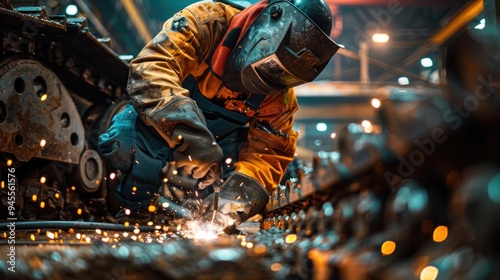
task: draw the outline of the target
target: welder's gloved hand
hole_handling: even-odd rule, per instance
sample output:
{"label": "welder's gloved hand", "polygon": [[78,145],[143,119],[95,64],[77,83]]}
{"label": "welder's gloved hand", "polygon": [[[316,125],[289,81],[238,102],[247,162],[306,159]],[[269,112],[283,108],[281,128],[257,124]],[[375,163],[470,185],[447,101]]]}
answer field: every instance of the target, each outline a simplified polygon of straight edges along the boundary
{"label": "welder's gloved hand", "polygon": [[203,114],[192,99],[182,96],[176,96],[161,108],[153,112],[149,112],[151,123],[173,149],[173,157],[175,166],[181,167],[194,178],[200,180],[200,187],[203,188],[213,183],[220,175],[221,164],[223,156],[222,150],[216,142],[214,137],[208,129]]}
{"label": "welder's gloved hand", "polygon": [[[224,228],[233,225],[238,225],[254,215],[261,213],[264,209],[269,199],[269,195],[266,189],[256,180],[244,174],[235,171],[223,184],[219,196],[218,210],[215,216],[217,222]],[[214,194],[213,193],[202,201],[202,205],[205,215],[205,219],[208,221],[214,216],[213,207]]]}
{"label": "welder's gloved hand", "polygon": [[213,183],[220,175],[222,156],[222,150],[215,141],[209,131],[209,132],[193,130],[184,125],[178,125],[175,130],[175,134],[183,136],[182,137],[178,137],[181,143],[174,151],[174,163],[176,167],[181,167],[194,178],[199,180],[200,184],[199,187],[203,188]]}

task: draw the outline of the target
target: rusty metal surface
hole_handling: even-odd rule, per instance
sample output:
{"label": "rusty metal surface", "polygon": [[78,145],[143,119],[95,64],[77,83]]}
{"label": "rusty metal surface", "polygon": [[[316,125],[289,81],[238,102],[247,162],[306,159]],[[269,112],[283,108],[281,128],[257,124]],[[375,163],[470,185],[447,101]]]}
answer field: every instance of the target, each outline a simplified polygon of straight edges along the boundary
{"label": "rusty metal surface", "polygon": [[37,61],[25,59],[17,59],[2,63],[0,67],[0,78],[3,82],[0,88],[0,101],[5,109],[5,120],[0,124],[1,134],[0,150],[14,155],[18,160],[26,162],[35,157],[68,163],[78,164],[80,156],[84,148],[85,133],[81,119],[69,93],[65,88],[63,83],[49,70]]}
{"label": "rusty metal surface", "polygon": [[[49,15],[45,6],[12,8],[9,1],[2,1],[0,9],[0,118],[0,176],[2,183],[0,190],[2,198],[0,203],[1,217],[5,218],[9,206],[7,182],[7,176],[16,175],[15,200],[16,216],[21,219],[87,219],[114,221],[112,213],[116,213],[118,206],[112,195],[116,180],[107,180],[107,175],[115,176],[108,163],[103,162],[97,150],[97,138],[108,126],[112,115],[106,110],[124,97],[129,65],[112,49],[112,42],[106,38],[96,38],[89,30],[86,19],[69,19],[62,15]],[[9,175],[7,170],[16,170]]]}

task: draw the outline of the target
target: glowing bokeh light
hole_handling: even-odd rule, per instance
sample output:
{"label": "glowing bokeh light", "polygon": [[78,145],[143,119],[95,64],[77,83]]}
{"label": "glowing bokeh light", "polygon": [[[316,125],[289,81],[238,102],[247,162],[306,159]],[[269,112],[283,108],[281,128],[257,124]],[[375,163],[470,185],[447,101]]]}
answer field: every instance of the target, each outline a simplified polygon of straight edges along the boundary
{"label": "glowing bokeh light", "polygon": [[381,101],[379,99],[375,98],[374,97],[371,101],[371,105],[375,108],[379,108],[381,105]]}
{"label": "glowing bokeh light", "polygon": [[436,242],[441,242],[445,240],[448,236],[448,227],[444,226],[439,226],[435,228],[433,234],[433,240]]}
{"label": "glowing bokeh light", "polygon": [[293,234],[291,234],[287,236],[286,235],[285,242],[288,244],[295,242],[297,239],[297,235]]}
{"label": "glowing bokeh light", "polygon": [[420,276],[420,280],[433,280],[437,279],[437,278],[439,271],[436,267],[432,266],[427,266],[421,271]]}
{"label": "glowing bokeh light", "polygon": [[396,247],[396,243],[388,240],[383,243],[381,247],[381,253],[384,255],[389,255],[393,253],[395,251]]}

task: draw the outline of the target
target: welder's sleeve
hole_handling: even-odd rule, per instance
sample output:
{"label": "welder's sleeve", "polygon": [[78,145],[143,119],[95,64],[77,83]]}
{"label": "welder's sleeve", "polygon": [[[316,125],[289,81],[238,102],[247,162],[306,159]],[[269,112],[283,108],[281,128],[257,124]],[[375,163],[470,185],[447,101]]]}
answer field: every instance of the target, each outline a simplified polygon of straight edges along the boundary
{"label": "welder's sleeve", "polygon": [[293,129],[294,119],[294,114],[298,109],[298,105],[294,90],[290,89],[282,94],[276,94],[275,96],[266,98],[259,108],[257,117],[252,120],[249,125],[250,126],[247,143],[240,152],[239,157],[239,161],[235,163],[236,171],[242,173],[255,179],[259,182],[270,192],[275,188],[281,180],[289,163],[293,160],[296,148],[298,135]]}
{"label": "welder's sleeve", "polygon": [[[150,42],[143,49],[135,59],[131,61],[127,90],[134,106],[140,117],[145,123],[154,127],[174,151],[175,164],[185,169],[196,178],[207,176],[218,177],[222,155],[222,151],[216,143],[215,139],[206,126],[205,120],[201,111],[189,96],[189,92],[180,85],[187,75],[199,67],[221,36],[212,32],[213,28],[208,28],[206,24],[200,24],[197,17],[189,10],[185,9],[175,15],[165,23],[160,33]],[[200,13],[211,13],[214,5],[198,6]]]}

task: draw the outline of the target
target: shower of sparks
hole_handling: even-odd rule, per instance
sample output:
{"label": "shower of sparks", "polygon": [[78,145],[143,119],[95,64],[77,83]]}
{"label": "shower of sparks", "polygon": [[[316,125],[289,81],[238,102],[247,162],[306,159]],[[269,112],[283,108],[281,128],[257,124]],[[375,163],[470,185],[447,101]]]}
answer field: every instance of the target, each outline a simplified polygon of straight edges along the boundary
{"label": "shower of sparks", "polygon": [[209,224],[199,221],[193,220],[194,221],[188,221],[186,224],[186,229],[182,230],[180,234],[186,238],[195,239],[201,240],[199,239],[210,240],[217,238],[219,232],[215,229]]}

